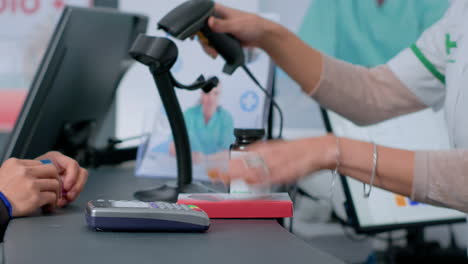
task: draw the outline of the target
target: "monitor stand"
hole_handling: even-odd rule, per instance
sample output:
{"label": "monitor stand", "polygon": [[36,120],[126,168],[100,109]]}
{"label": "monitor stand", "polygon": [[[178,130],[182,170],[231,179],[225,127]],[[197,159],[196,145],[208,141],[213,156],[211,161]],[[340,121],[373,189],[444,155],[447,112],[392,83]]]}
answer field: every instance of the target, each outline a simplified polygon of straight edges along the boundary
{"label": "monitor stand", "polygon": [[92,137],[92,134],[95,129],[95,121],[84,120],[83,121],[71,122],[66,123],[62,128],[57,143],[53,149],[57,150],[68,156],[74,158],[81,166],[89,168],[95,168],[106,165],[117,165],[130,160],[135,160],[137,153],[137,147],[117,148],[117,144],[121,141],[112,138],[108,139],[107,145],[100,149],[93,147],[89,139]]}
{"label": "monitor stand", "polygon": [[406,241],[407,243],[406,247],[390,245],[386,252],[377,253],[375,263],[438,263],[468,263],[465,249],[458,248],[453,244],[447,248],[442,248],[437,241],[424,241],[424,227],[416,227],[407,229]]}

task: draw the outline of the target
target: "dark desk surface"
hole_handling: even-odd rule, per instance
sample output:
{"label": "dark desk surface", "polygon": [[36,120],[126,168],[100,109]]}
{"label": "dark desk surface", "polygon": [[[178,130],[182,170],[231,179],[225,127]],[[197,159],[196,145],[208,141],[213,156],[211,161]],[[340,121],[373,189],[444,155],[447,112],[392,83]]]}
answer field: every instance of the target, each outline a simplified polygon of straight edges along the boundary
{"label": "dark desk surface", "polygon": [[285,230],[274,220],[212,220],[212,225],[208,233],[148,233],[96,232],[87,228],[83,213],[87,201],[93,199],[132,199],[133,192],[141,188],[149,188],[155,184],[156,180],[134,178],[132,169],[122,169],[104,168],[90,173],[88,184],[79,199],[71,206],[48,216],[36,216],[12,220],[5,235],[4,260],[6,264],[47,263],[65,263],[69,264],[98,263],[210,263],[218,264],[235,263],[305,263],[342,263],[338,260],[315,249]]}

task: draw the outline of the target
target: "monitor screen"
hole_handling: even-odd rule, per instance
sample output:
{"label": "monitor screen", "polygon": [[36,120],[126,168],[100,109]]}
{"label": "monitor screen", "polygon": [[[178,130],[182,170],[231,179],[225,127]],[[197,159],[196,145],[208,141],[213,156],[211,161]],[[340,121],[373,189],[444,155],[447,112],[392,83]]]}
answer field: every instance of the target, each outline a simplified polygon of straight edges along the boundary
{"label": "monitor screen", "polygon": [[[432,206],[415,202],[408,198],[377,188],[373,188],[370,198],[364,198],[362,183],[349,177],[341,177],[342,183],[345,195],[345,207],[349,222],[354,226],[357,232],[364,233],[372,233],[417,226],[431,225],[464,221],[465,215],[459,211]],[[340,116],[330,111],[326,112],[329,127],[336,135],[349,138],[371,142],[390,147],[412,150],[426,150],[449,149],[448,135],[444,121],[443,111],[435,113],[431,110],[425,110],[378,124],[364,127],[359,127]]]}
{"label": "monitor screen", "polygon": [[120,12],[114,9],[66,7],[57,25],[41,63],[37,71],[31,87],[4,153],[3,160],[11,157],[22,158],[34,158],[50,150],[58,150],[76,158],[80,158],[94,139],[113,101],[120,80],[133,62],[128,52],[137,35],[146,31],[147,23],[147,18],[139,15]]}

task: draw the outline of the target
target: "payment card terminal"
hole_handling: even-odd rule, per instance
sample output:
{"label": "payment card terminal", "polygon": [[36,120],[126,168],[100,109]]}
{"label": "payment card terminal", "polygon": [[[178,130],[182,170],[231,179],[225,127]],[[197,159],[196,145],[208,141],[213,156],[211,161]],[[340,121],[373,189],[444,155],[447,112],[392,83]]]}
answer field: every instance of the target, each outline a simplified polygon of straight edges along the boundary
{"label": "payment card terminal", "polygon": [[210,223],[208,215],[197,206],[162,202],[149,202],[116,200],[93,200],[88,203],[85,212],[86,220],[89,226],[98,231],[155,231],[190,232],[203,232],[209,229]]}

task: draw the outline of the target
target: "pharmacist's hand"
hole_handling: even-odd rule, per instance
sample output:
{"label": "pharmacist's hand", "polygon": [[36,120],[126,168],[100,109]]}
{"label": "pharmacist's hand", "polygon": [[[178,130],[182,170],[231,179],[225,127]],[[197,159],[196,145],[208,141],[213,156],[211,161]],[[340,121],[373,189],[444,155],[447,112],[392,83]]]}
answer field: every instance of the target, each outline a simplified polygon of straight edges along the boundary
{"label": "pharmacist's hand", "polygon": [[60,177],[63,183],[62,189],[62,193],[61,197],[58,201],[57,206],[62,207],[70,203],[76,199],[84,187],[88,177],[88,173],[86,169],[80,167],[78,163],[75,160],[56,151],[52,151],[45,154],[35,159],[38,160],[44,160],[46,159],[51,160],[56,167]]}
{"label": "pharmacist's hand", "polygon": [[230,161],[227,172],[221,175],[223,181],[228,182],[234,179],[242,179],[251,184],[271,183],[273,184],[294,182],[301,178],[319,170],[331,168],[336,164],[336,141],[334,136],[323,136],[325,137],[312,138],[290,141],[275,141],[256,144],[249,148],[248,152],[253,153],[253,157],[248,155],[244,158],[236,159]]}
{"label": "pharmacist's hand", "polygon": [[[243,46],[254,47],[261,47],[261,42],[263,35],[264,35],[269,24],[274,23],[254,14],[226,7],[220,4],[215,4],[215,12],[218,17],[211,17],[208,22],[209,25],[212,31],[219,33],[227,33],[231,34],[241,42]],[[205,51],[212,57],[216,57],[219,54],[206,41],[199,39]]]}
{"label": "pharmacist's hand", "polygon": [[51,210],[55,208],[61,189],[60,185],[59,174],[55,166],[51,164],[45,165],[39,161],[33,160],[22,160],[12,158],[4,162],[0,169],[0,189],[9,201],[12,207],[12,216],[17,217],[29,215],[41,207],[46,206]]}

